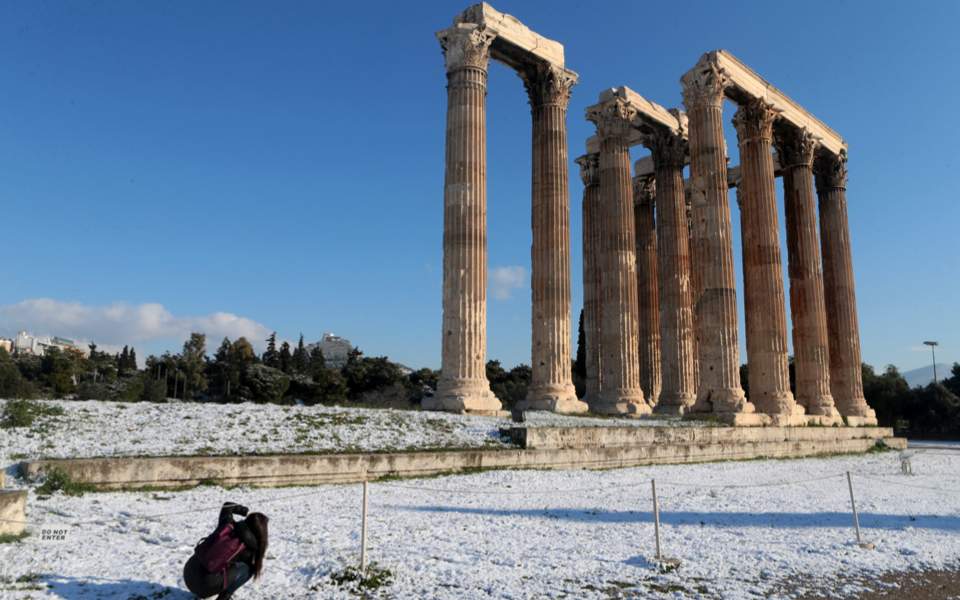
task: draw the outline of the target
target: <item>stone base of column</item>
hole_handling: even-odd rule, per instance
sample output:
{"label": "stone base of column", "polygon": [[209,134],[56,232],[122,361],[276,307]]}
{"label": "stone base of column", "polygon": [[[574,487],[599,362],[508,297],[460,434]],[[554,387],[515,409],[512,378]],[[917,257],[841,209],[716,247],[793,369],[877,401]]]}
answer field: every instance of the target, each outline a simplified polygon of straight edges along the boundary
{"label": "stone base of column", "polygon": [[713,389],[707,393],[700,396],[689,412],[704,414],[727,413],[738,413],[751,414],[756,412],[755,405],[748,401],[742,388]]}
{"label": "stone base of column", "polygon": [[499,414],[502,410],[502,404],[489,388],[489,383],[485,380],[461,380],[447,381],[441,380],[438,384],[437,393],[432,397],[422,399],[421,407],[425,410],[437,410],[460,413],[483,414]]}
{"label": "stone base of column", "polygon": [[840,413],[835,406],[832,397],[828,396],[824,399],[819,398],[807,401],[798,399],[798,403],[807,407],[807,413],[809,416],[840,417]]}
{"label": "stone base of column", "polygon": [[769,414],[771,425],[784,427],[791,426],[805,426],[809,424],[808,418],[806,414],[803,406],[798,405],[794,405],[790,412]]}
{"label": "stone base of column", "polygon": [[577,398],[575,389],[572,384],[567,386],[545,386],[538,388],[531,388],[524,400],[517,404],[517,408],[521,410],[541,410],[567,414],[586,413],[589,409],[587,403]]}
{"label": "stone base of column", "polygon": [[651,414],[653,409],[644,401],[642,395],[639,398],[633,395],[626,395],[614,396],[603,395],[594,402],[589,405],[590,412],[603,415],[615,415],[633,417],[637,417]]}
{"label": "stone base of column", "polygon": [[877,426],[878,422],[874,411],[871,408],[868,415],[860,416],[847,416],[843,418],[847,425],[847,426],[854,427]]}
{"label": "stone base of column", "polygon": [[826,427],[839,426],[843,426],[844,424],[843,418],[838,414],[829,416],[823,415],[806,415],[807,425],[814,426],[822,426]]}
{"label": "stone base of column", "polygon": [[658,403],[653,407],[653,413],[660,415],[671,416],[681,416],[690,411],[696,398],[691,394],[667,394],[661,393]]}

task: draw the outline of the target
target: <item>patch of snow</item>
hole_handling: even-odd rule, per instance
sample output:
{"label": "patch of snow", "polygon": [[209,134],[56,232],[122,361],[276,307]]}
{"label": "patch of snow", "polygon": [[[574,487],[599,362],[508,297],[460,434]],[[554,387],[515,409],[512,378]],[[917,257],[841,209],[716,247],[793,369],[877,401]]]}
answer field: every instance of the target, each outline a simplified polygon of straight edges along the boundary
{"label": "patch of snow", "polygon": [[[810,588],[852,593],[864,587],[843,578],[902,570],[955,568],[960,557],[960,455],[925,453],[913,458],[915,476],[901,475],[898,455],[893,452],[847,457],[662,466],[602,471],[507,471],[371,484],[368,557],[394,573],[393,582],[374,597],[447,599],[565,597],[721,598],[728,599],[794,598]],[[270,516],[270,547],[262,580],[244,585],[236,598],[347,598],[349,594],[331,582],[330,574],[359,561],[361,485],[337,485],[311,488],[258,489],[202,487],[183,492],[96,493],[77,498],[58,494],[43,500],[30,491],[29,518],[33,534],[21,543],[0,545],[0,596],[14,598],[188,598],[181,579],[182,567],[197,540],[212,530],[222,501],[236,501]],[[682,560],[679,569],[664,574],[655,566],[649,478],[656,478],[660,501],[664,555]],[[852,471],[863,536],[877,548],[868,551],[855,545],[846,478]],[[43,541],[40,529],[67,528],[68,542]],[[16,579],[32,573],[40,590],[17,591]]]}

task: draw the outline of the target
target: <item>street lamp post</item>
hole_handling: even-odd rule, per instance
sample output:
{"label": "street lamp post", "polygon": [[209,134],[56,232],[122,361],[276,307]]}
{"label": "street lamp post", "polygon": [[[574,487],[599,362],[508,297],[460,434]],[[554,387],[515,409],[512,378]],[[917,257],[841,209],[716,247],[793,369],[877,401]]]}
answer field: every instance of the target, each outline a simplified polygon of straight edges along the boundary
{"label": "street lamp post", "polygon": [[935,347],[939,344],[937,341],[924,341],[923,343],[931,347],[932,356],[933,364],[933,369],[934,383],[938,384],[936,370]]}

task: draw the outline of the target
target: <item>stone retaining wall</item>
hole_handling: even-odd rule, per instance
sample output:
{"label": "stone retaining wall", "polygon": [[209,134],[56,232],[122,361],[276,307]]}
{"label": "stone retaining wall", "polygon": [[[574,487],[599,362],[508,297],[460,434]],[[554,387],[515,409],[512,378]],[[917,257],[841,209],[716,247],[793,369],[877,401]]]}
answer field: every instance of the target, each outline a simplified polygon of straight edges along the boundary
{"label": "stone retaining wall", "polygon": [[19,535],[23,533],[25,528],[27,491],[23,490],[0,490],[0,535]]}
{"label": "stone retaining wall", "polygon": [[[602,436],[596,429],[620,430],[624,428],[578,428],[579,432],[560,432],[539,428],[511,434],[535,445],[522,449],[503,449],[357,454],[181,457],[130,457],[38,460],[24,464],[28,478],[35,478],[52,468],[62,469],[75,481],[107,489],[152,487],[163,488],[190,486],[205,482],[233,485],[272,486],[355,482],[391,477],[417,477],[489,469],[555,469],[588,468],[593,469],[764,458],[788,458],[869,451],[880,439],[889,447],[906,448],[906,440],[893,437],[889,429],[859,428],[857,432],[847,431],[854,428],[703,428],[646,427],[629,429],[634,432],[610,431],[606,443],[620,438],[622,445],[597,445],[590,447],[535,447],[537,443],[586,444],[592,436]],[[625,444],[631,440],[649,440],[635,445]]]}

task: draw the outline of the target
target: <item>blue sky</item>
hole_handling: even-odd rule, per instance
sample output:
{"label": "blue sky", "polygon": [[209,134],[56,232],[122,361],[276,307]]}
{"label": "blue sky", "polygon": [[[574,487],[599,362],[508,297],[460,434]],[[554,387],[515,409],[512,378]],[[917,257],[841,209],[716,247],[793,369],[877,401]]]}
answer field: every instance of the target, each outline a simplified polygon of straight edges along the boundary
{"label": "blue sky", "polygon": [[[325,330],[347,336],[370,355],[386,355],[411,366],[439,366],[445,73],[434,31],[446,27],[465,3],[62,2],[23,0],[0,4],[0,197],[5,255],[0,300],[0,335],[24,328],[109,344],[135,343],[142,354],[178,347],[189,329],[205,329],[216,346],[223,334],[318,339]],[[864,361],[906,369],[929,364],[922,340],[940,340],[939,360],[960,360],[960,331],[953,301],[960,292],[957,251],[960,121],[957,116],[960,3],[826,2],[783,3],[503,2],[494,5],[565,46],[567,65],[581,75],[568,112],[571,160],[594,129],[582,116],[603,88],[624,85],[667,107],[681,105],[679,78],[707,49],[726,48],[839,132],[850,143],[849,203]],[[530,360],[530,119],[522,84],[506,66],[493,64],[488,98],[489,258],[495,284],[489,303],[489,354],[509,365]],[[574,323],[581,304],[581,184],[575,164],[570,170]],[[734,202],[735,250],[739,262],[739,218]],[[735,132],[728,126],[730,153],[736,163]]]}

